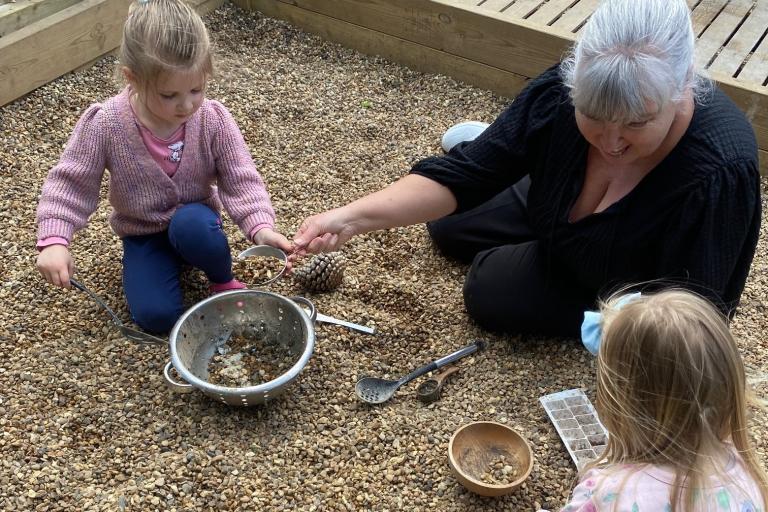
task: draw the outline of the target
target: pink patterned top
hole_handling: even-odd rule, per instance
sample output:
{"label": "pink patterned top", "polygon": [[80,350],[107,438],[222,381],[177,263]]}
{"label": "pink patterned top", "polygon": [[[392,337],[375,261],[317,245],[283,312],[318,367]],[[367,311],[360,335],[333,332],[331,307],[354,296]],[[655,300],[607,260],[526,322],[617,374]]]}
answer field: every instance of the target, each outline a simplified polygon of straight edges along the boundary
{"label": "pink patterned top", "polygon": [[232,116],[224,106],[213,100],[205,100],[199,110],[186,122],[184,156],[173,176],[169,176],[153,159],[139,133],[128,100],[131,88],[126,88],[118,95],[101,104],[95,104],[89,107],[78,122],[57,165],[51,170],[44,185],[37,211],[38,241],[57,236],[70,242],[75,231],[83,228],[98,205],[100,184],[104,170],[109,169],[109,200],[113,210],[110,219],[111,227],[119,237],[157,233],[165,229],[177,207],[184,204],[200,202],[219,212],[222,205],[233,220],[250,239],[261,227],[274,227],[274,212],[264,182],[256,169],[245,142]]}
{"label": "pink patterned top", "polygon": [[[665,512],[672,511],[669,494],[676,475],[669,469],[659,466],[637,465],[622,465],[624,466],[593,469],[584,474],[572,493],[571,499],[560,512],[596,512],[600,511],[653,512]],[[758,486],[748,473],[741,457],[733,450],[725,468],[725,478],[712,477],[707,487],[694,492],[694,509],[686,512],[712,511],[725,512],[764,512],[764,506]]]}

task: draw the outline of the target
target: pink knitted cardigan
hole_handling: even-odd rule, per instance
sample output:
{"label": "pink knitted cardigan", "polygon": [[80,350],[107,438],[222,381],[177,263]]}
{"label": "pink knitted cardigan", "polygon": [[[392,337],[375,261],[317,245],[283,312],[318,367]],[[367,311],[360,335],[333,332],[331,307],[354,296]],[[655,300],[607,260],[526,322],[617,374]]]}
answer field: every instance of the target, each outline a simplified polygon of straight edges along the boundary
{"label": "pink knitted cardigan", "polygon": [[205,100],[199,109],[186,123],[185,142],[182,158],[176,173],[170,178],[152,158],[141,139],[129,103],[130,88],[126,88],[118,95],[101,104],[95,104],[88,108],[78,122],[57,165],[51,170],[43,187],[37,211],[38,241],[51,237],[61,237],[70,242],[75,231],[83,228],[98,205],[100,185],[104,170],[109,169],[109,200],[113,210],[109,220],[112,228],[119,237],[157,233],[166,229],[173,214],[180,205],[197,202],[204,203],[218,212],[222,204],[232,219],[248,237],[259,227],[274,227],[274,212],[263,181],[256,169],[245,142],[232,116],[224,106],[214,100]]}

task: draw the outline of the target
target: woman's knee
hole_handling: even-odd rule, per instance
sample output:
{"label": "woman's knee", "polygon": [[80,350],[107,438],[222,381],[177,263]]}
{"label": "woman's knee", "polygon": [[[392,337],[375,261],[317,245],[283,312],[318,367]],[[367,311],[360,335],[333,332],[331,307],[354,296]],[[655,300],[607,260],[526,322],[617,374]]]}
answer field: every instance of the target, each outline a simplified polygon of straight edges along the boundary
{"label": "woman's knee", "polygon": [[542,307],[541,300],[545,280],[539,267],[537,255],[538,242],[531,242],[523,244],[502,246],[479,253],[473,261],[468,273],[463,290],[466,309],[471,318],[482,327],[490,331],[523,333],[534,330]]}
{"label": "woman's knee", "polygon": [[426,225],[429,235],[440,251],[445,253],[447,248],[451,247],[455,235],[453,230],[447,225],[448,223],[446,218],[442,218],[434,221],[428,222]]}

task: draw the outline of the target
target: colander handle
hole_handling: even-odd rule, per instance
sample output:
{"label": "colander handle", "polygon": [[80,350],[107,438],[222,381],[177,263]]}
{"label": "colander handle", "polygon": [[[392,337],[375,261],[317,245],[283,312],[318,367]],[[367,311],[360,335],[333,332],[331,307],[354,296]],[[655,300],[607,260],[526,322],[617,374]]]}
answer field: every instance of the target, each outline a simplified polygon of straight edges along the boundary
{"label": "colander handle", "polygon": [[303,304],[309,308],[310,310],[308,314],[312,323],[315,324],[317,317],[317,310],[314,304],[308,299],[304,297],[298,296],[293,296],[289,298],[295,302]]}
{"label": "colander handle", "polygon": [[169,361],[166,365],[164,369],[164,377],[169,388],[173,391],[177,393],[189,393],[195,389],[191,384],[177,382],[171,377],[170,372],[172,365],[172,361]]}

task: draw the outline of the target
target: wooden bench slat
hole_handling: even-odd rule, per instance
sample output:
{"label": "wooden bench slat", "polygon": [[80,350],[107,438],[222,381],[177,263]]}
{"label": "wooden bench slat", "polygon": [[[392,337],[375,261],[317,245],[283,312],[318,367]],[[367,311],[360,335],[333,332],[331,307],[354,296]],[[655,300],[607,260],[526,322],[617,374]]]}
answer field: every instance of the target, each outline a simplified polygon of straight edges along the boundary
{"label": "wooden bench slat", "polygon": [[524,18],[529,15],[544,4],[545,0],[518,0],[504,12],[504,16],[512,18]]}
{"label": "wooden bench slat", "polygon": [[573,6],[563,14],[563,16],[558,19],[552,25],[572,32],[576,31],[595,10],[600,0],[581,0],[580,2]]}
{"label": "wooden bench slat", "polygon": [[692,12],[692,21],[694,32],[697,37],[701,36],[702,32],[707,28],[728,1],[729,0],[703,0]]}
{"label": "wooden bench slat", "polygon": [[579,0],[550,0],[529,17],[528,20],[532,22],[539,23],[543,25],[549,25],[563,13],[567,9]]}
{"label": "wooden bench slat", "polygon": [[759,6],[752,10],[749,16],[726,46],[721,51],[709,68],[710,70],[734,76],[739,68],[762,36],[768,26],[768,4],[761,9]]}
{"label": "wooden bench slat", "polygon": [[485,10],[489,10],[495,12],[500,12],[510,4],[511,4],[513,0],[487,0],[478,6],[479,9]]}
{"label": "wooden bench slat", "polygon": [[709,63],[734,32],[741,21],[751,8],[753,4],[753,0],[732,0],[725,7],[711,24],[698,39],[696,46],[697,51],[696,60],[697,65],[701,67],[708,67]]}
{"label": "wooden bench slat", "polygon": [[763,39],[753,55],[749,59],[744,67],[739,73],[737,80],[744,82],[748,82],[753,84],[762,85],[768,80],[768,36]]}

